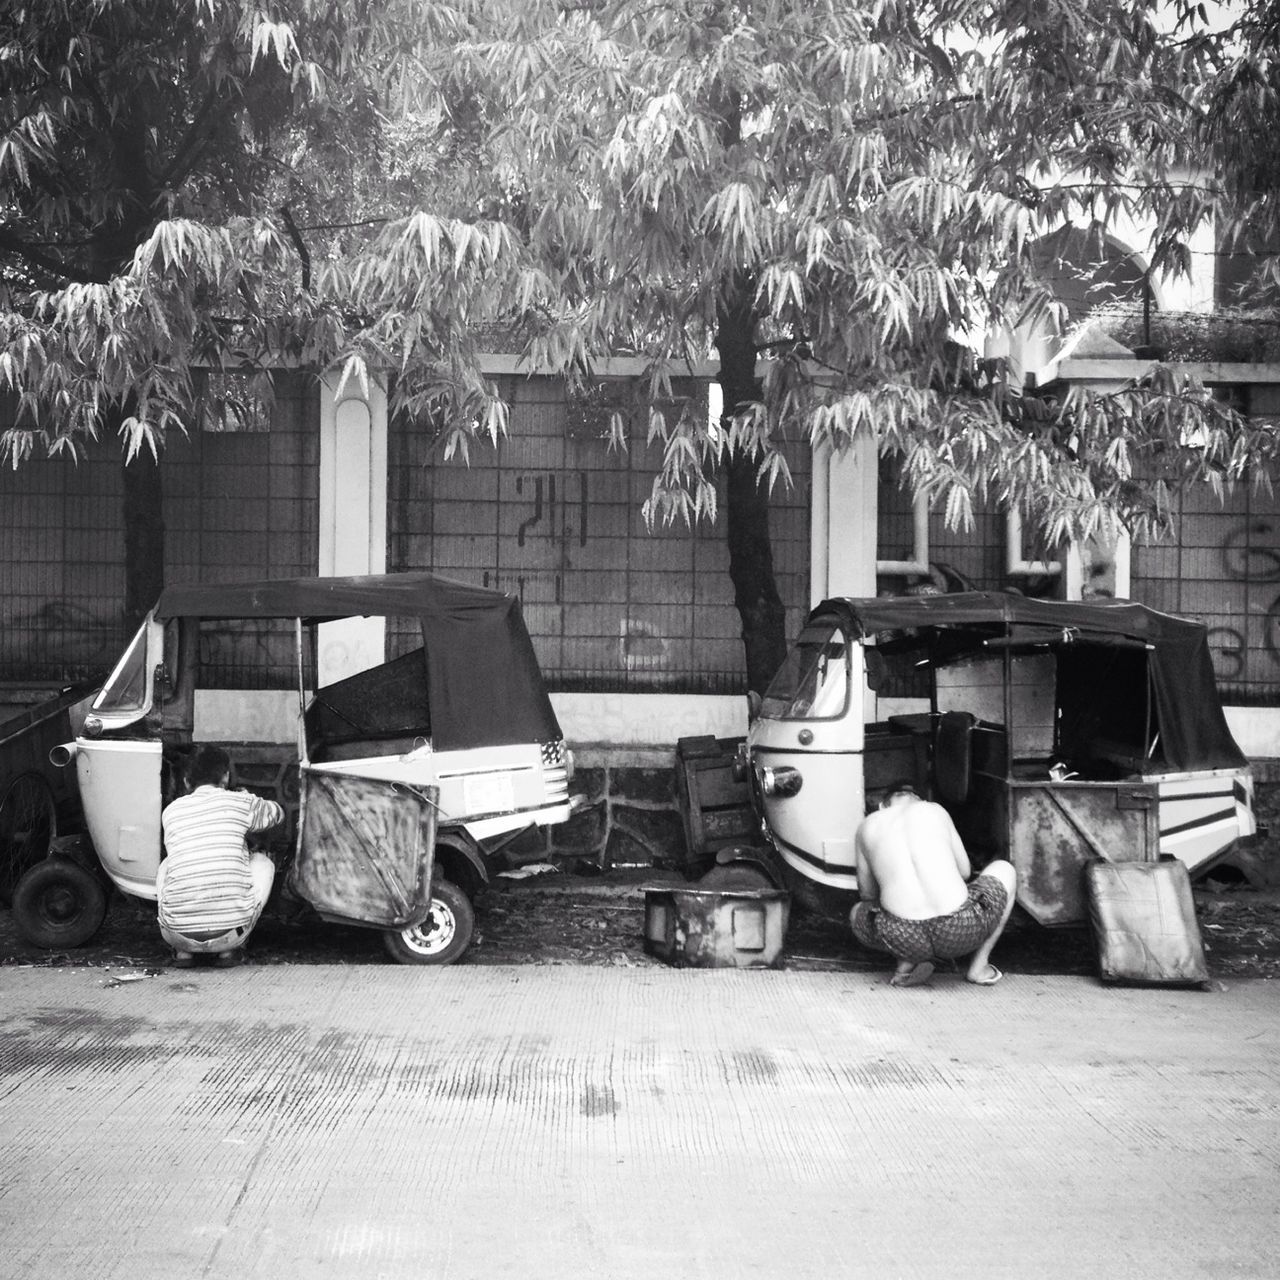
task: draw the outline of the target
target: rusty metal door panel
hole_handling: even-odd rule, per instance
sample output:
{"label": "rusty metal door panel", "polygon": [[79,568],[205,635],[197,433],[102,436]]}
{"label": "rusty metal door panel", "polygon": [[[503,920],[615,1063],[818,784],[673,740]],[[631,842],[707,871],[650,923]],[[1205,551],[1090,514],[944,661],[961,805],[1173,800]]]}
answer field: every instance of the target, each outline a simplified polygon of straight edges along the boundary
{"label": "rusty metal door panel", "polygon": [[1057,782],[1045,781],[1010,783],[1010,835],[1009,856],[1018,873],[1018,902],[1040,923],[1048,925],[1076,924],[1087,919],[1082,872],[1086,862],[1102,855],[1113,861],[1157,861],[1159,854],[1158,787],[1154,784],[1126,782]]}
{"label": "rusty metal door panel", "polygon": [[425,920],[430,906],[438,800],[436,787],[410,787],[405,784],[303,768],[302,775],[302,821],[298,852],[291,875],[291,886],[326,919],[385,928],[401,928]]}

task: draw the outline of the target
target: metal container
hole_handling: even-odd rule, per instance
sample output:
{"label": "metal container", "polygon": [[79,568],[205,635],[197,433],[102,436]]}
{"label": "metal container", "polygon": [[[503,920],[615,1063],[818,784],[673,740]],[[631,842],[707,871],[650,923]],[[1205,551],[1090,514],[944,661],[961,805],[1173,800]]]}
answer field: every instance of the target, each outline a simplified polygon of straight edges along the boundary
{"label": "metal container", "polygon": [[780,966],[789,916],[790,894],[776,889],[738,889],[654,888],[645,891],[645,952],[678,967],[772,968]]}

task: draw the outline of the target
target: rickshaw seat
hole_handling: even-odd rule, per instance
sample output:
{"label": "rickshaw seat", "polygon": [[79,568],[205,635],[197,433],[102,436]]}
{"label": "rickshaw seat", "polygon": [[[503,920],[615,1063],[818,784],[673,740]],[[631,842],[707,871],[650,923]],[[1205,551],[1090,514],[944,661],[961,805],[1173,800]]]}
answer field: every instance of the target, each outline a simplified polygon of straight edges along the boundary
{"label": "rickshaw seat", "polygon": [[950,711],[940,714],[935,747],[934,770],[935,794],[944,805],[962,806],[969,798],[972,776],[972,734],[977,721],[971,713],[960,711]]}

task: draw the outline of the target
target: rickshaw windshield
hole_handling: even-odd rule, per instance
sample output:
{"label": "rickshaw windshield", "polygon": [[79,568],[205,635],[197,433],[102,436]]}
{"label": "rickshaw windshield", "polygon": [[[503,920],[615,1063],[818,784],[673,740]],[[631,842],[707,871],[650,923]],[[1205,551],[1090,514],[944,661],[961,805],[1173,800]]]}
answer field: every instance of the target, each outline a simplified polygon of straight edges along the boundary
{"label": "rickshaw windshield", "polygon": [[95,711],[115,714],[147,711],[147,655],[148,625],[144,623],[113,671],[93,705]]}
{"label": "rickshaw windshield", "polygon": [[837,717],[844,713],[848,703],[851,667],[848,641],[840,627],[832,622],[807,625],[771,683],[762,703],[760,715],[780,719],[820,719]]}

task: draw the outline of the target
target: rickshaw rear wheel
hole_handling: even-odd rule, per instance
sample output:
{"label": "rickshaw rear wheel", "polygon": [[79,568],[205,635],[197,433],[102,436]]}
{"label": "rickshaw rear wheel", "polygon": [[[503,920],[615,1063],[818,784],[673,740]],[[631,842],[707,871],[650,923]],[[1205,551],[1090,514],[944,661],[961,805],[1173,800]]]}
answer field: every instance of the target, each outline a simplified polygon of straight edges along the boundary
{"label": "rickshaw rear wheel", "polygon": [[465,892],[450,880],[439,878],[433,882],[431,908],[428,917],[421,924],[402,930],[389,930],[384,933],[384,943],[390,956],[400,964],[442,965],[456,962],[469,947],[474,933],[475,920],[473,907]]}
{"label": "rickshaw rear wheel", "polygon": [[20,879],[14,891],[12,913],[17,930],[30,943],[46,949],[80,946],[89,941],[102,925],[107,909],[106,893],[100,880],[90,871],[73,862],[59,858],[51,858],[37,864]]}

